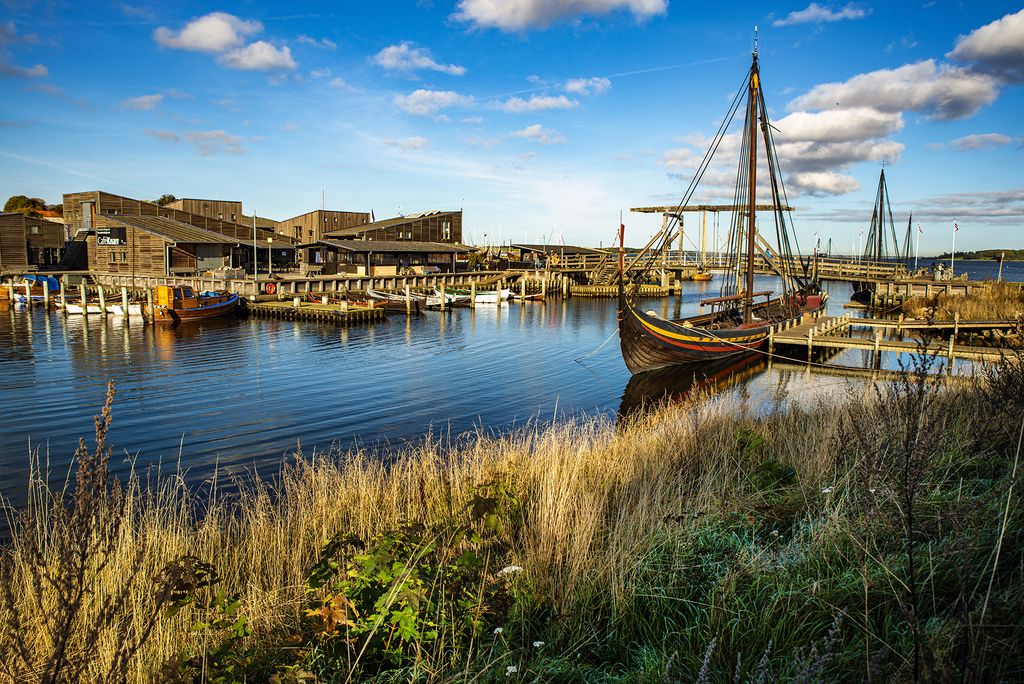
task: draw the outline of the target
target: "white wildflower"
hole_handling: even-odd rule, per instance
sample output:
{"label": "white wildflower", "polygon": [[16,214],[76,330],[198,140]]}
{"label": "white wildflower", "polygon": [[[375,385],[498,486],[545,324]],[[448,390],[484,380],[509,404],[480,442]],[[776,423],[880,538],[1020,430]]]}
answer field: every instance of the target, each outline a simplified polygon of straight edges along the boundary
{"label": "white wildflower", "polygon": [[534,641],[533,643],[533,647],[536,648],[540,648],[544,646],[546,642],[542,641]]}
{"label": "white wildflower", "polygon": [[871,488],[867,490],[871,495],[875,494],[876,490],[873,488]]}
{"label": "white wildflower", "polygon": [[510,665],[506,667],[506,676],[508,676],[514,674],[518,672],[518,667],[514,665]]}
{"label": "white wildflower", "polygon": [[493,632],[495,635],[499,635],[503,633],[503,628],[501,627],[496,627]]}
{"label": "white wildflower", "polygon": [[511,565],[503,568],[496,574],[500,575],[506,575],[520,572],[524,569],[521,566]]}
{"label": "white wildflower", "polygon": [[827,487],[822,490],[822,493],[827,495],[833,491],[833,487]]}

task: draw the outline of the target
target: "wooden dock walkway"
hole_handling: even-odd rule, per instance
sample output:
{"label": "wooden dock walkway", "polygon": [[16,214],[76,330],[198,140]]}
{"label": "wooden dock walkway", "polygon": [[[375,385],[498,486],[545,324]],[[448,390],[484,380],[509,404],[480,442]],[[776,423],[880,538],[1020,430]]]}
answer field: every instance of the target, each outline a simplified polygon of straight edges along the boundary
{"label": "wooden dock walkway", "polygon": [[[872,352],[917,353],[924,352],[946,357],[951,360],[955,358],[985,361],[1001,361],[1005,356],[1006,350],[1000,348],[972,346],[956,344],[956,334],[950,334],[948,341],[913,341],[884,339],[883,331],[888,329],[900,332],[907,330],[915,331],[956,332],[966,329],[1004,329],[1017,327],[1018,321],[941,321],[934,325],[918,321],[895,321],[879,319],[859,319],[844,315],[833,317],[829,316],[809,317],[793,325],[782,324],[772,328],[769,339],[769,353],[773,352],[775,347],[806,348],[808,359],[812,357],[814,349],[858,349]],[[853,337],[849,335],[851,328],[867,327],[875,330],[873,338]]]}
{"label": "wooden dock walkway", "polygon": [[386,315],[384,308],[345,307],[335,304],[318,304],[306,301],[299,301],[297,305],[295,301],[262,301],[254,302],[240,298],[241,307],[248,315],[291,320],[313,320],[329,322],[347,326],[356,323],[383,321]]}

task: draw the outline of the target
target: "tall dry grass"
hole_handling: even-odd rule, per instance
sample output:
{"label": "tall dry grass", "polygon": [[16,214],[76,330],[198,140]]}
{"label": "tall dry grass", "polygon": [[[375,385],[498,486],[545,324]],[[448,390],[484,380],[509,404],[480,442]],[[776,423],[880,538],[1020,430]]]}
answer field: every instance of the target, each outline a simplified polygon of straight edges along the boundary
{"label": "tall dry grass", "polygon": [[[343,531],[366,539],[408,521],[439,521],[466,504],[481,483],[502,481],[521,501],[521,516],[503,531],[508,551],[498,564],[522,566],[520,602],[508,617],[524,634],[543,635],[561,655],[531,671],[539,680],[581,677],[571,661],[583,654],[614,679],[617,662],[632,662],[652,680],[697,673],[692,664],[751,673],[777,654],[789,659],[829,633],[836,618],[859,605],[860,580],[842,564],[859,553],[846,533],[866,488],[857,465],[866,457],[854,438],[859,421],[877,422],[889,399],[870,390],[821,401],[811,409],[795,406],[762,418],[747,416],[735,399],[718,397],[665,408],[618,425],[602,418],[535,426],[503,436],[476,434],[450,441],[434,437],[387,457],[369,452],[297,454],[274,481],[240,481],[230,494],[213,485],[199,497],[175,474],[150,483],[135,475],[117,487],[117,533],[102,564],[89,580],[92,613],[129,581],[123,614],[85,653],[82,632],[74,634],[71,650],[96,681],[118,657],[127,636],[153,632],[129,663],[128,681],[151,681],[164,663],[184,650],[206,650],[208,635],[189,629],[194,613],[162,614],[154,580],[170,560],[190,555],[214,565],[224,585],[240,595],[239,612],[248,616],[254,634],[247,641],[284,663],[290,659],[287,636],[301,620],[306,576],[324,542]],[[3,556],[15,598],[23,599],[24,641],[41,649],[42,617],[33,614],[32,540],[45,550],[66,530],[52,528],[44,509],[59,506],[62,492],[48,492],[41,472],[31,481],[33,508]],[[966,447],[961,438],[981,426],[967,396],[948,395],[927,410],[940,412],[945,452]],[[493,676],[492,652],[481,644],[479,653],[467,654],[463,670],[433,671],[430,680]],[[852,618],[854,641],[901,618],[892,606],[879,617]],[[880,564],[881,594],[899,595],[902,569]],[[871,489],[874,497],[898,510],[897,482],[882,479]],[[898,643],[888,643],[883,665],[898,673],[907,662]],[[32,676],[17,670],[7,633],[0,670],[12,678]],[[0,608],[0,625],[10,620],[9,607]],[[818,580],[832,588],[817,595]],[[51,610],[63,609],[47,596]]]}
{"label": "tall dry grass", "polygon": [[994,283],[983,289],[977,290],[967,296],[952,296],[942,293],[929,297],[915,297],[904,302],[902,309],[905,314],[911,317],[944,320],[952,320],[958,313],[961,320],[1014,320],[1024,315],[1024,291],[1019,284],[1001,283]]}

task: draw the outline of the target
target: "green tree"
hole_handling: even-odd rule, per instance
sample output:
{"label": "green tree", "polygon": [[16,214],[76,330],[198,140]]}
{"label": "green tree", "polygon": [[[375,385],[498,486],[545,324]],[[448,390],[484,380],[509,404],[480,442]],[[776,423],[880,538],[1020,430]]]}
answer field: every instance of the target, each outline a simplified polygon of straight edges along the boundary
{"label": "green tree", "polygon": [[177,201],[177,199],[174,195],[170,194],[163,194],[156,202],[158,205],[163,206]]}
{"label": "green tree", "polygon": [[17,195],[9,198],[4,206],[4,212],[20,212],[30,216],[39,217],[39,210],[46,210],[46,202],[39,198],[32,198],[22,195]]}

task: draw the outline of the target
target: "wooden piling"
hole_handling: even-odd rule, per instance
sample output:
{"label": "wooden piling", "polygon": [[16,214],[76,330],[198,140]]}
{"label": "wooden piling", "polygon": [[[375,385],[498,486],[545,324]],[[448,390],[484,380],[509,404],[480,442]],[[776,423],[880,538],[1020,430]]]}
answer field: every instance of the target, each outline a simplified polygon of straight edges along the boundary
{"label": "wooden piling", "polygon": [[155,311],[153,297],[153,292],[152,288],[146,288],[146,308],[148,319],[151,323],[155,323]]}
{"label": "wooden piling", "polygon": [[60,287],[59,300],[62,313],[63,317],[67,315],[67,310],[66,303],[67,305],[66,290],[66,283],[64,278],[62,275],[60,282]]}
{"label": "wooden piling", "polygon": [[520,279],[521,292],[521,296],[524,301],[527,293],[527,288],[526,277],[525,275]]}
{"label": "wooden piling", "polygon": [[561,278],[562,290],[562,298],[568,298],[569,294],[569,279],[564,274]]}
{"label": "wooden piling", "polygon": [[8,299],[12,306],[15,301],[15,287],[13,282],[7,282],[8,294]]}
{"label": "wooden piling", "polygon": [[129,305],[128,288],[123,286],[121,288],[122,316],[127,321],[129,317]]}
{"label": "wooden piling", "polygon": [[410,288],[407,283],[404,289],[405,295],[406,314],[411,316],[411,293]]}
{"label": "wooden piling", "polygon": [[29,281],[25,281],[24,285],[25,291],[26,307],[31,308],[33,302],[31,292],[31,284]]}
{"label": "wooden piling", "polygon": [[87,312],[87,295],[85,282],[79,285],[80,293],[80,300],[84,316]]}
{"label": "wooden piling", "polygon": [[42,285],[43,289],[43,301],[44,309],[48,310],[50,301],[49,287],[49,283],[48,279],[43,279]]}
{"label": "wooden piling", "polygon": [[440,291],[440,309],[442,312],[445,311],[446,287],[444,283],[443,278],[442,280]]}
{"label": "wooden piling", "polygon": [[[476,298],[476,281],[473,281],[470,286],[470,308],[475,310]],[[525,290],[525,284],[524,286],[524,292]],[[523,282],[525,283],[525,278]]]}
{"label": "wooden piling", "polygon": [[100,285],[97,289],[98,289],[99,301],[100,314],[104,316],[107,315],[106,303],[104,286]]}
{"label": "wooden piling", "polygon": [[[547,279],[546,277],[542,280],[541,287],[541,294],[542,298],[546,298],[547,286]],[[500,295],[500,289],[499,291],[499,297]]]}

